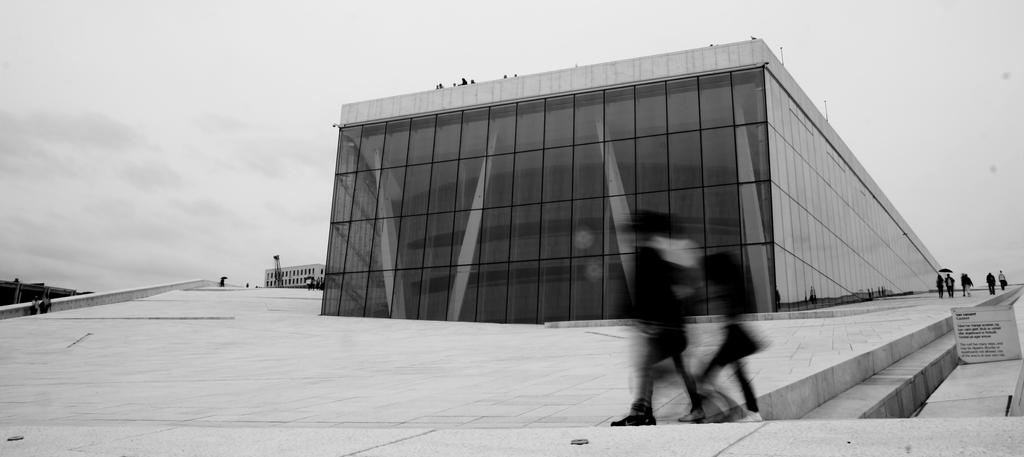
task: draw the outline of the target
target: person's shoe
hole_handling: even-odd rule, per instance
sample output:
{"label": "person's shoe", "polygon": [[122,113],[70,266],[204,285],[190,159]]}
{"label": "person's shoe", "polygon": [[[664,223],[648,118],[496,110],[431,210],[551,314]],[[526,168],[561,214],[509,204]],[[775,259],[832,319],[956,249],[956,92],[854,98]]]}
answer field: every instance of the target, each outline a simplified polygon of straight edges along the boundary
{"label": "person's shoe", "polygon": [[738,422],[762,422],[763,420],[762,416],[757,412],[749,412],[744,416],[735,421]]}
{"label": "person's shoe", "polygon": [[679,422],[694,423],[702,423],[706,417],[703,410],[693,410],[688,414],[678,419]]}
{"label": "person's shoe", "polygon": [[616,427],[619,426],[635,426],[656,425],[656,421],[653,415],[647,414],[641,415],[631,415],[616,421],[611,422],[610,426]]}

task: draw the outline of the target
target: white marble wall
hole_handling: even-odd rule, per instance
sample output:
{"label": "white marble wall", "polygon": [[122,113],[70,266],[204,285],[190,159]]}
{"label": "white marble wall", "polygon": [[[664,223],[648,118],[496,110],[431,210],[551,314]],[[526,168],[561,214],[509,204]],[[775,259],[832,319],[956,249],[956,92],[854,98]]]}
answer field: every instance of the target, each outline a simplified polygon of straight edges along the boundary
{"label": "white marble wall", "polygon": [[717,71],[769,62],[771,51],[761,39],[592,65],[448,88],[347,104],[342,107],[341,124],[348,124],[497,103],[508,101],[582,91],[607,86],[621,85],[698,73]]}

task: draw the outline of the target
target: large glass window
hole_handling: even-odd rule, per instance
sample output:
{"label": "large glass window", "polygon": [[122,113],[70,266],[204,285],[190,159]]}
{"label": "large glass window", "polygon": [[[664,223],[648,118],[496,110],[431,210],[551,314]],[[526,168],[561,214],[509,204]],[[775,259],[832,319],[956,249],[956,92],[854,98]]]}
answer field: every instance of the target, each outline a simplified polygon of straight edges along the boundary
{"label": "large glass window", "polygon": [[545,122],[544,143],[547,148],[570,145],[573,141],[573,96],[546,99],[546,113]]}
{"label": "large glass window", "polygon": [[375,211],[377,204],[378,178],[379,172],[375,171],[363,171],[357,173],[355,183],[355,193],[352,212],[352,219],[357,220],[366,219],[374,217]]}
{"label": "large glass window", "polygon": [[328,272],[341,272],[344,268],[344,261],[347,250],[349,230],[349,223],[337,223],[331,225],[331,233],[329,254],[326,267]]}
{"label": "large glass window", "polygon": [[721,129],[706,130],[702,131],[702,157],[704,186],[737,182],[737,167],[733,128],[719,128]]}
{"label": "large glass window", "polygon": [[425,163],[431,161],[433,148],[435,124],[435,116],[412,119],[409,145],[408,164],[414,164]]}
{"label": "large glass window", "polygon": [[569,314],[571,275],[569,258],[540,261],[539,308],[545,322],[569,320]]}
{"label": "large glass window", "polygon": [[367,317],[391,317],[390,308],[394,287],[394,271],[373,271],[368,274],[368,283],[366,287],[366,308],[363,315]]}
{"label": "large glass window", "polygon": [[688,132],[668,135],[668,154],[669,184],[672,189],[698,187],[702,185],[701,146],[701,138],[699,132]]}
{"label": "large glass window", "polygon": [[516,151],[525,151],[539,149],[543,148],[544,132],[544,100],[536,100],[538,101],[526,102],[518,104],[516,127]]}
{"label": "large glass window", "polygon": [[643,136],[666,133],[667,120],[665,83],[656,83],[651,85],[637,86],[636,91],[636,136]]}
{"label": "large glass window", "polygon": [[672,237],[680,239],[690,239],[700,246],[705,245],[705,226],[703,192],[702,188],[678,190],[670,191],[670,215],[672,226]]}
{"label": "large glass window", "polygon": [[381,182],[379,191],[378,202],[377,217],[384,218],[393,217],[401,215],[402,201],[406,170],[404,166],[396,168],[386,169],[381,172]]}
{"label": "large glass window", "polygon": [[462,158],[475,157],[484,155],[486,150],[488,120],[489,112],[488,108],[483,108],[464,112],[463,117],[460,156]]}
{"label": "large glass window", "polygon": [[[458,183],[456,210],[477,208],[481,207],[483,194],[480,180],[483,169],[485,163],[483,158],[475,158],[477,159],[459,160]],[[473,202],[477,198],[481,199],[475,203]]]}
{"label": "large glass window", "polygon": [[740,201],[744,243],[760,243],[772,240],[771,203],[770,184],[766,182],[740,185]]}
{"label": "large glass window", "polygon": [[429,320],[446,320],[447,305],[450,282],[450,267],[444,267],[424,269],[423,274],[419,318]]}
{"label": "large glass window", "polygon": [[592,92],[594,93],[580,94],[575,96],[575,107],[574,140],[575,144],[588,143],[602,141],[604,116],[603,115],[603,92]]}
{"label": "large glass window", "polygon": [[542,150],[524,152],[515,154],[514,165],[513,193],[514,203],[519,204],[537,203],[541,201],[542,193]]}
{"label": "large glass window", "polygon": [[481,229],[480,256],[480,261],[484,263],[493,262],[502,262],[508,260],[510,228],[510,217],[511,209],[507,207],[502,208],[484,209]]}
{"label": "large glass window", "polygon": [[636,192],[635,176],[636,172],[636,157],[634,139],[610,142],[605,144],[606,180],[606,195],[613,195],[630,194]]}
{"label": "large glass window", "polygon": [[537,261],[529,261],[509,264],[509,300],[507,310],[507,323],[537,323],[539,274]]}
{"label": "large glass window", "polygon": [[421,293],[422,270],[418,269],[411,270],[400,270],[395,273],[395,291],[391,310],[393,318],[418,319],[419,315],[419,300]]}
{"label": "large glass window", "polygon": [[427,221],[425,248],[424,266],[446,266],[450,264],[452,247],[453,215],[452,213],[429,214]]}
{"label": "large glass window", "polygon": [[573,151],[571,147],[548,149],[544,151],[543,184],[543,200],[546,201],[564,200],[572,197],[572,171]]}
{"label": "large glass window", "polygon": [[637,168],[637,192],[643,192],[663,190],[668,189],[668,175],[669,171],[667,157],[667,138],[663,136],[654,136],[652,137],[640,138],[636,140]]}
{"label": "large glass window", "polygon": [[455,208],[457,175],[458,171],[458,161],[447,161],[449,162],[433,163],[431,174],[429,212],[451,211]]}
{"label": "large glass window", "polygon": [[570,312],[571,320],[587,320],[600,319],[602,315],[603,303],[603,256],[572,258],[572,290]]}
{"label": "large glass window", "polygon": [[573,148],[573,168],[574,198],[598,197],[603,195],[604,183],[603,176],[604,166],[602,144],[588,144],[590,145],[577,146]]}
{"label": "large glass window", "polygon": [[680,80],[667,82],[667,114],[668,132],[674,132],[696,130],[700,128],[700,116],[697,78]]}
{"label": "large glass window", "polygon": [[408,167],[406,179],[405,197],[402,209],[402,215],[422,214],[427,212],[428,199],[430,188],[431,164],[424,164]]}
{"label": "large glass window", "polygon": [[634,123],[634,99],[633,86],[619,89],[609,90],[605,92],[605,115],[606,119],[604,137],[604,141],[631,138],[635,136]]}
{"label": "large glass window", "polygon": [[597,255],[602,253],[603,245],[603,213],[604,199],[600,198],[577,200],[573,202],[573,248],[572,252],[574,256]]}
{"label": "large glass window", "polygon": [[484,198],[484,204],[488,207],[509,205],[512,199],[513,181],[513,171],[514,155],[510,154],[487,157],[487,177],[486,188]]}
{"label": "large glass window", "polygon": [[437,121],[436,134],[434,142],[435,146],[434,157],[435,161],[449,160],[457,158],[459,153],[462,119],[462,112],[452,113],[442,114],[437,117]]}
{"label": "large glass window", "polygon": [[359,156],[359,147],[361,136],[362,127],[349,127],[341,130],[339,138],[339,151],[337,160],[336,173],[346,173],[356,171],[356,168]]}
{"label": "large glass window", "polygon": [[385,124],[382,123],[365,126],[362,131],[362,137],[360,147],[360,157],[357,166],[357,170],[364,170],[380,168],[383,151]]}
{"label": "large glass window", "polygon": [[398,268],[418,268],[422,266],[423,253],[424,249],[424,237],[426,221],[426,216],[408,216],[401,219],[400,242],[398,256]]}
{"label": "large glass window", "polygon": [[373,238],[374,224],[373,220],[359,221],[353,222],[350,228],[349,243],[348,242],[349,249],[345,259],[345,272],[353,272],[366,271],[369,266],[370,249]]}
{"label": "large glass window", "polygon": [[480,265],[478,313],[477,311],[477,322],[493,322],[504,323],[506,318],[506,306],[508,282],[508,263]]}
{"label": "large glass window", "polygon": [[570,253],[571,241],[571,222],[572,202],[545,203],[542,208],[541,239],[541,258],[569,257]]}
{"label": "large glass window", "polygon": [[501,154],[513,151],[515,141],[516,105],[512,104],[502,106],[492,107],[490,111],[490,124],[488,132],[488,154]]}
{"label": "large glass window", "polygon": [[335,188],[334,203],[332,217],[332,222],[339,222],[351,220],[352,206],[352,202],[356,173],[346,173],[348,174],[336,175],[335,182]]}
{"label": "large glass window", "polygon": [[733,95],[735,118],[735,124],[742,124],[766,121],[764,69],[759,68],[732,73]]}
{"label": "large glass window", "polygon": [[541,205],[514,206],[512,212],[511,237],[511,261],[536,259],[539,255]]}
{"label": "large glass window", "polygon": [[384,154],[383,159],[383,167],[387,167],[402,166],[406,165],[410,128],[410,120],[387,122]]}
{"label": "large glass window", "polygon": [[733,105],[729,74],[708,75],[699,78],[700,96],[701,128],[713,128],[732,124],[733,120],[732,109]]}
{"label": "large glass window", "polygon": [[740,231],[740,219],[737,190],[735,185],[721,186],[704,188],[705,200],[705,210],[706,240],[707,246],[715,246],[739,244],[741,240]]}

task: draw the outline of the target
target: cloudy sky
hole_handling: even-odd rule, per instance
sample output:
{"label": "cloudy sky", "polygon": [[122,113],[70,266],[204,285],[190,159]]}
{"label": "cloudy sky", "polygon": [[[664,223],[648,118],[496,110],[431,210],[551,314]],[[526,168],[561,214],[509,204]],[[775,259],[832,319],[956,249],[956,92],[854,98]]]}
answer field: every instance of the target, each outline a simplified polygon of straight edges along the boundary
{"label": "cloudy sky", "polygon": [[286,265],[325,261],[338,114],[343,103],[425,90],[466,77],[479,81],[744,40],[754,36],[765,39],[821,110],[827,99],[830,122],[942,265],[972,274],[979,285],[987,271],[1004,269],[1012,282],[1024,281],[1024,146],[1019,138],[1024,124],[1024,61],[1019,28],[1024,1],[838,2],[573,2],[520,0],[515,2],[264,1],[4,0],[0,30],[0,277],[85,290],[102,291],[198,278],[257,284],[277,253]]}

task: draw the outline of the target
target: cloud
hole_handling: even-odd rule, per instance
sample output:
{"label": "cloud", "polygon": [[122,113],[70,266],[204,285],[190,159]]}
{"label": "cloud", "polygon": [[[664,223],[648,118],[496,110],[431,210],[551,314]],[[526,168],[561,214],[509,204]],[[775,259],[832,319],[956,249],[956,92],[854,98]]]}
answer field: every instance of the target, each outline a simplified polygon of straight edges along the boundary
{"label": "cloud", "polygon": [[194,125],[202,132],[207,134],[214,135],[233,134],[256,130],[258,128],[253,124],[249,123],[233,117],[217,114],[207,113],[194,118]]}
{"label": "cloud", "polygon": [[184,187],[184,180],[181,174],[166,164],[160,163],[128,163],[122,167],[118,175],[127,184],[140,191],[151,193],[158,191],[171,190],[176,190]]}

